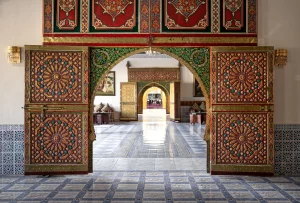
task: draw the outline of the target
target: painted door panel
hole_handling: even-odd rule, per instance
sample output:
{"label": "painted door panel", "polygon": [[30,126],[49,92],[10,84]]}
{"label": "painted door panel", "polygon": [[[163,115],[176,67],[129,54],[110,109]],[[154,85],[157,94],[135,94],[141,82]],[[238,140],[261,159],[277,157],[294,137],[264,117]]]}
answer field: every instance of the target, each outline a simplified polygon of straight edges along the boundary
{"label": "painted door panel", "polygon": [[130,121],[134,121],[138,120],[137,107],[137,83],[135,82],[121,82],[120,86],[121,92],[120,97],[120,110],[121,108],[120,120]]}
{"label": "painted door panel", "polygon": [[25,46],[25,116],[25,174],[53,174],[62,173],[66,174],[77,173],[88,173],[88,160],[89,114],[89,57],[88,48],[83,47]]}
{"label": "painted door panel", "polygon": [[253,174],[272,175],[274,172],[274,134],[273,130],[274,126],[273,121],[273,47],[212,47],[212,54],[211,79],[211,108],[212,112],[211,123],[211,174]]}

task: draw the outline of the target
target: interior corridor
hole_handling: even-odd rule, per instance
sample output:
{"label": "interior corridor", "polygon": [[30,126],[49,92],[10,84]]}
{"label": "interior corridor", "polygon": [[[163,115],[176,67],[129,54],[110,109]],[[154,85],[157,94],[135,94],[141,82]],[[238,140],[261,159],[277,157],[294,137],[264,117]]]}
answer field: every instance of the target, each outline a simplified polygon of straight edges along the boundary
{"label": "interior corridor", "polygon": [[97,138],[94,144],[94,171],[113,170],[206,170],[206,143],[203,139],[203,134],[205,129],[205,125],[191,125],[187,123],[178,123],[170,122],[169,118],[164,109],[144,109],[144,114],[139,115],[139,122],[122,122],[109,125],[99,125],[95,126],[95,130]]}

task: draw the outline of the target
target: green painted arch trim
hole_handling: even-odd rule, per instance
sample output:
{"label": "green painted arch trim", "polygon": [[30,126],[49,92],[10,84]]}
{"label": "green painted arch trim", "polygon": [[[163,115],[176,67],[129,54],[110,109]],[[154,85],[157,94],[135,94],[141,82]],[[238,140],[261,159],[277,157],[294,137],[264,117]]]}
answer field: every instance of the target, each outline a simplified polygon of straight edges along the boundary
{"label": "green painted arch trim", "polygon": [[123,58],[127,56],[128,58],[134,52],[142,48],[114,48],[102,47],[100,48],[91,48],[90,55],[90,77],[91,75],[90,82],[90,88],[91,92],[95,92],[94,91],[98,82],[103,75],[104,74],[111,68],[118,64]]}
{"label": "green painted arch trim", "polygon": [[[173,55],[175,55],[177,59],[180,58],[184,61],[187,62],[190,67],[195,71],[193,74],[196,73],[201,80],[206,90],[208,96],[210,93],[210,48],[201,47],[193,48],[189,48],[167,47],[161,49],[165,50]],[[183,64],[186,65],[188,64]]]}
{"label": "green painted arch trim", "polygon": [[[100,78],[112,68],[124,59],[132,55],[143,51],[148,48],[129,47],[117,47],[113,48],[109,47],[98,47],[96,48],[91,48],[90,55],[90,64],[91,68],[90,79],[90,91],[93,93]],[[186,63],[189,67],[198,78],[200,78],[208,96],[210,93],[210,49],[205,47],[188,48],[172,47],[167,47],[163,48],[153,48],[153,50],[161,51],[177,59],[180,59]],[[166,85],[161,82],[161,86],[165,86],[169,91],[169,87],[166,87]]]}

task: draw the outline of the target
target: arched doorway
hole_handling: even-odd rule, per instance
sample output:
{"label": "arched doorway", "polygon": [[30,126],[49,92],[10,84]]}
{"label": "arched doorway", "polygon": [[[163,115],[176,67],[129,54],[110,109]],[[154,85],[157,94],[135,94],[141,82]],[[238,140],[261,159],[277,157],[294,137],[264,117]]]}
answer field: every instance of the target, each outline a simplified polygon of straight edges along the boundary
{"label": "arched doorway", "polygon": [[146,96],[145,93],[152,87],[157,87],[162,90],[163,94],[164,92],[165,100],[164,102],[162,98],[162,107],[166,109],[166,114],[169,114],[170,110],[170,102],[169,93],[167,89],[159,83],[153,82],[145,86],[138,94],[138,114],[142,114],[143,113],[143,109],[147,107],[146,106],[144,98]]}
{"label": "arched doorway", "polygon": [[[209,109],[209,90],[210,82],[209,78],[210,64],[210,48],[173,48],[152,48],[156,51],[161,53],[166,54],[178,60],[182,64],[186,66],[191,72],[200,85],[204,95],[206,102],[207,109]],[[93,93],[90,101],[94,101],[95,93],[95,88],[98,84],[101,79],[117,64],[121,61],[132,55],[142,52],[147,51],[149,48],[118,48],[95,48],[91,49],[91,92]],[[209,170],[209,131],[209,127],[210,123],[206,122],[207,124],[205,128],[204,138],[207,143],[207,160],[207,170]],[[89,169],[92,173],[93,142],[90,142],[90,162],[89,160],[90,165]],[[95,140],[95,133],[93,129],[90,137],[91,141]],[[206,119],[210,119],[210,114],[208,114]],[[90,118],[92,120],[92,112]],[[182,54],[187,53],[184,55]]]}

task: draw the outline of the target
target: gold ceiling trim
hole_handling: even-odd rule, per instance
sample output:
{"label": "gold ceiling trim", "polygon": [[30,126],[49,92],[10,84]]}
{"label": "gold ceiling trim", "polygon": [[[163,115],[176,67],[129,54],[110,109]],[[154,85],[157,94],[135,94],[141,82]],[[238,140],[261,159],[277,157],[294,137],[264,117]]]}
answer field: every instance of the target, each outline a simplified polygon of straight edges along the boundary
{"label": "gold ceiling trim", "polygon": [[240,43],[244,44],[253,43],[257,43],[257,37],[154,37],[152,42],[153,44],[170,43],[191,43],[189,44],[198,43],[232,43]]}
{"label": "gold ceiling trim", "polygon": [[149,40],[148,38],[143,38],[133,37],[129,38],[123,37],[43,37],[43,43],[75,43],[79,44],[86,43],[95,43],[112,44],[116,43],[123,44],[129,44],[127,43],[134,44],[147,44]]}
{"label": "gold ceiling trim", "polygon": [[[173,43],[182,44],[197,44],[201,43],[206,44],[257,44],[257,37],[154,37],[152,42],[152,46],[163,44],[175,44]],[[64,43],[87,44],[95,44],[99,43],[104,44],[143,44],[147,45],[149,42],[149,38],[129,37],[74,37],[43,37],[43,43]]]}

